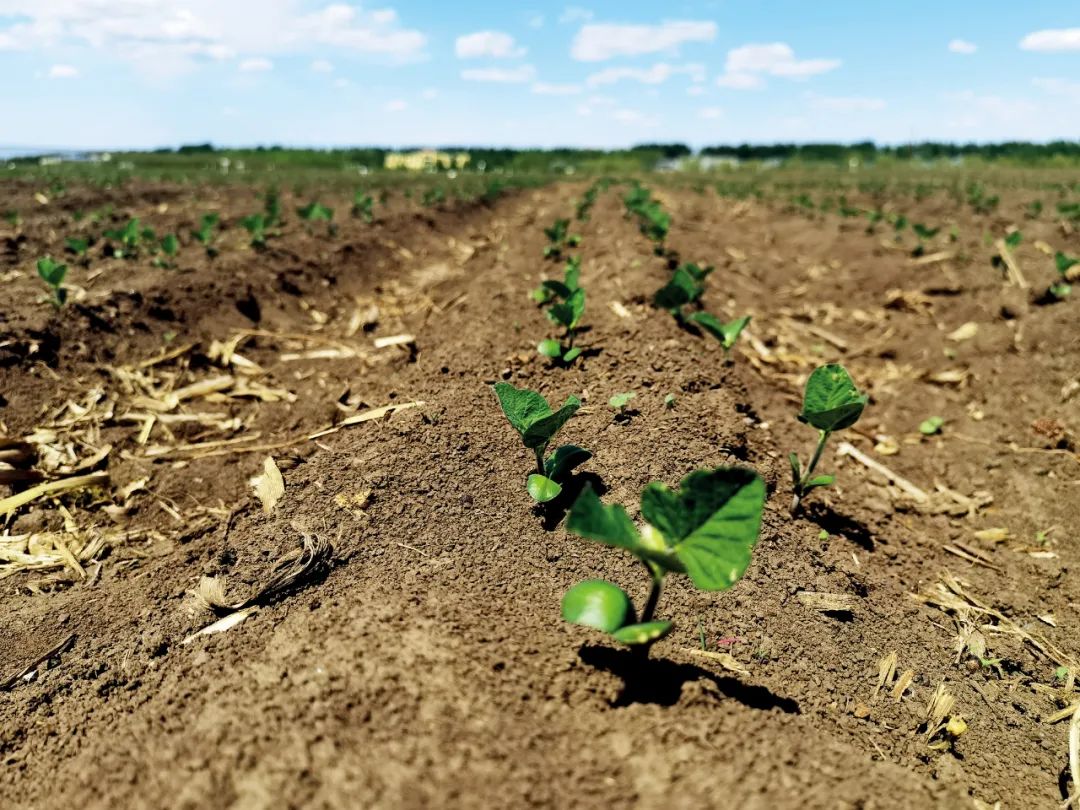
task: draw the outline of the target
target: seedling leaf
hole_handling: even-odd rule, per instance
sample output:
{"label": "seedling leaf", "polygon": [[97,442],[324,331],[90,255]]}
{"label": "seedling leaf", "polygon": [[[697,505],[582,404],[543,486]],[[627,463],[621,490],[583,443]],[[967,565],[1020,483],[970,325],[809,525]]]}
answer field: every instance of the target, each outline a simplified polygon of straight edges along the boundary
{"label": "seedling leaf", "polygon": [[616,394],[609,399],[609,406],[616,409],[623,409],[636,396],[636,392],[625,392]]}
{"label": "seedling leaf", "polygon": [[580,407],[581,403],[576,397],[570,396],[561,408],[553,413],[536,419],[529,425],[522,435],[526,447],[533,448],[544,447]]}
{"label": "seedling leaf", "polygon": [[920,433],[929,436],[940,433],[945,420],[939,416],[933,416],[920,423],[919,428]]}
{"label": "seedling leaf", "polygon": [[562,358],[564,362],[568,364],[573,362],[578,357],[581,355],[583,350],[579,347],[573,347],[565,352]]}
{"label": "seedling leaf", "polygon": [[725,350],[729,350],[733,347],[739,336],[751,320],[750,316],[745,316],[725,324],[709,313],[702,311],[691,314],[688,320],[702,327],[720,342]]}
{"label": "seedling leaf", "polygon": [[519,389],[509,383],[499,382],[494,385],[494,389],[504,413],[516,431],[523,436],[530,426],[538,419],[551,414],[550,407],[542,395],[527,389]]}
{"label": "seedling leaf", "polygon": [[641,539],[637,529],[624,508],[620,505],[604,506],[590,485],[586,486],[571,508],[566,524],[567,530],[582,537],[616,547],[624,548],[636,553],[641,545]]}
{"label": "seedling leaf", "polygon": [[592,452],[575,445],[562,445],[556,449],[545,462],[545,471],[549,479],[560,480],[578,466],[592,457]]}
{"label": "seedling leaf", "polygon": [[650,644],[668,635],[674,627],[674,621],[654,621],[645,623],[628,625],[612,632],[611,636],[621,643],[631,646]]}
{"label": "seedling leaf", "polygon": [[545,339],[538,344],[537,349],[538,353],[545,357],[554,358],[560,358],[562,355],[562,347],[559,341],[555,339]]}
{"label": "seedling leaf", "polygon": [[562,487],[550,478],[533,472],[528,478],[527,483],[527,490],[530,496],[539,503],[545,503],[557,498],[562,491]]}
{"label": "seedling leaf", "polygon": [[634,618],[631,600],[622,589],[610,582],[594,579],[581,582],[567,591],[563,598],[561,609],[563,619],[571,623],[593,628],[609,633],[613,633],[623,627],[627,618]]}
{"label": "seedling leaf", "polygon": [[869,400],[868,394],[860,394],[849,374],[841,365],[831,364],[816,368],[806,383],[802,412],[798,416],[799,420],[821,430],[830,432],[846,428],[856,423]]}

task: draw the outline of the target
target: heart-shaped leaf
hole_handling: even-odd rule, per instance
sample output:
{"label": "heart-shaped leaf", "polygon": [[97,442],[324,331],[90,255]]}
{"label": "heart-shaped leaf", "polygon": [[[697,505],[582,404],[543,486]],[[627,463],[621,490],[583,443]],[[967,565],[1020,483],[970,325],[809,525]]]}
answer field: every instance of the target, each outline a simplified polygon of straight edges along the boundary
{"label": "heart-shaped leaf", "polygon": [[548,415],[537,418],[528,426],[522,436],[525,446],[531,449],[545,447],[566,422],[574,415],[581,406],[581,402],[576,397],[570,396],[559,410]]}
{"label": "heart-shaped leaf", "polygon": [[750,316],[745,316],[727,323],[722,322],[714,316],[706,312],[702,311],[694,313],[688,317],[688,320],[702,327],[721,343],[725,350],[732,348],[740,335],[750,321]]}
{"label": "heart-shaped leaf", "polygon": [[650,644],[668,635],[674,627],[674,621],[653,621],[651,622],[627,625],[611,632],[612,637],[624,644],[631,646]]}
{"label": "heart-shaped leaf", "polygon": [[509,383],[499,382],[494,385],[494,390],[504,413],[511,424],[517,432],[523,436],[528,429],[537,419],[551,414],[551,409],[544,397],[537,393],[527,389],[519,389]]}
{"label": "heart-shaped leaf", "polygon": [[579,347],[575,347],[570,349],[569,349],[563,354],[562,359],[567,364],[571,363],[581,355],[583,350]]}
{"label": "heart-shaped leaf", "polygon": [[799,420],[818,429],[831,432],[849,427],[857,422],[869,399],[868,395],[859,392],[847,371],[841,365],[829,364],[818,368],[811,374],[806,385],[802,412],[798,416]]}
{"label": "heart-shaped leaf", "polygon": [[557,498],[562,491],[562,487],[557,483],[546,476],[535,473],[529,476],[527,482],[527,491],[534,500],[540,503],[545,503]]}
{"label": "heart-shaped leaf", "polygon": [[537,350],[540,355],[551,358],[558,358],[562,356],[562,348],[560,342],[554,339],[546,339],[538,343]]}
{"label": "heart-shaped leaf", "polygon": [[628,618],[633,619],[633,610],[631,600],[621,588],[607,581],[594,579],[581,582],[571,588],[563,597],[561,609],[563,619],[572,623],[597,629],[609,633],[613,633],[623,626]]}
{"label": "heart-shaped leaf", "polygon": [[669,282],[654,295],[653,304],[658,308],[670,310],[677,310],[683,306],[696,300],[704,290],[688,271],[681,267],[675,271]]}
{"label": "heart-shaped leaf", "polygon": [[592,452],[574,445],[562,445],[556,449],[545,462],[545,469],[548,478],[557,481],[561,480],[575,468],[592,457]]}
{"label": "heart-shaped leaf", "polygon": [[565,300],[570,297],[572,291],[565,283],[555,280],[546,280],[541,283],[543,287],[552,294]]}
{"label": "heart-shaped leaf", "polygon": [[637,553],[641,544],[639,532],[621,505],[604,506],[590,485],[586,486],[573,505],[567,519],[566,526],[567,530],[584,538],[593,540],[612,546],[624,548]]}

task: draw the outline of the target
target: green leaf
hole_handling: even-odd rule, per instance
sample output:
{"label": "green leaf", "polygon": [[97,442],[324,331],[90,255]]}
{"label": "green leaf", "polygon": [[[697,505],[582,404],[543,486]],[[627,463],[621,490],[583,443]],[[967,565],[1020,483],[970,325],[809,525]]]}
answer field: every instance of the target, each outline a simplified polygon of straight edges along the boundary
{"label": "green leaf", "polygon": [[1070,284],[1062,282],[1050,285],[1049,290],[1049,294],[1054,298],[1060,301],[1070,296],[1072,288]]}
{"label": "green leaf", "polygon": [[161,245],[163,251],[167,256],[172,257],[177,255],[179,248],[179,242],[177,238],[174,234],[168,234],[162,238]]}
{"label": "green leaf", "polygon": [[1016,248],[1022,243],[1022,232],[1015,230],[1006,235],[1004,242],[1007,247],[1011,250]]}
{"label": "green leaf", "polygon": [[555,499],[562,492],[562,488],[559,484],[547,477],[536,473],[529,475],[527,482],[527,490],[531,497],[538,502],[545,503]]}
{"label": "green leaf", "polygon": [[628,625],[611,632],[612,637],[624,644],[631,646],[650,644],[668,635],[674,627],[674,621],[654,621],[652,622]]}
{"label": "green leaf", "polygon": [[683,479],[676,493],[657,483],[648,485],[642,497],[642,513],[646,520],[659,531],[684,567],[696,587],[702,590],[725,590],[740,579],[749,564],[752,550],[757,543],[766,491],[764,482],[753,470],[739,467],[720,467],[710,471],[695,471]]}
{"label": "green leaf", "polygon": [[525,446],[529,448],[545,447],[562,427],[576,412],[581,407],[581,401],[571,395],[558,411],[534,420],[528,427],[522,436]]}
{"label": "green leaf", "polygon": [[556,280],[544,280],[541,285],[548,293],[565,300],[569,298],[573,291],[564,283]]}
{"label": "green leaf", "polygon": [[568,350],[564,353],[562,358],[564,362],[568,364],[571,363],[582,354],[582,349],[579,347],[575,347]]}
{"label": "green leaf", "polygon": [[1057,271],[1063,276],[1067,273],[1069,269],[1076,265],[1080,264],[1080,259],[1070,257],[1060,251],[1055,253],[1055,263]]}
{"label": "green leaf", "polygon": [[612,633],[622,627],[627,619],[633,617],[632,601],[622,589],[610,582],[595,579],[581,582],[567,591],[562,600],[561,610],[563,619],[571,623]]}
{"label": "green leaf", "polygon": [[835,483],[835,475],[829,474],[823,474],[814,477],[807,482],[803,488],[805,493],[815,488],[831,486]]}
{"label": "green leaf", "polygon": [[940,433],[945,420],[939,416],[933,416],[920,423],[919,428],[920,433],[929,436]]}
{"label": "green leaf", "polygon": [[797,485],[801,475],[801,467],[799,459],[796,453],[789,453],[789,460],[793,476],[793,482]]}
{"label": "green leaf", "polygon": [[620,409],[624,408],[636,396],[636,392],[626,392],[616,394],[609,399],[609,406],[613,408]]}
{"label": "green leaf", "polygon": [[669,282],[654,295],[653,304],[658,308],[670,310],[676,310],[696,300],[702,295],[703,289],[690,273],[681,267],[675,271]]}
{"label": "green leaf", "polygon": [[551,414],[550,407],[542,395],[527,389],[519,389],[509,383],[499,382],[493,386],[495,393],[499,400],[502,409],[508,420],[517,432],[523,436],[530,426],[538,419]]}
{"label": "green leaf", "polygon": [[548,478],[556,481],[561,480],[575,468],[592,457],[592,452],[575,445],[562,445],[556,449],[545,462],[545,471]]}
{"label": "green leaf", "polygon": [[688,320],[702,327],[720,342],[725,350],[732,348],[740,335],[750,321],[750,316],[745,316],[727,323],[723,323],[709,313],[703,311],[694,313],[688,317]]}
{"label": "green leaf", "polygon": [[551,358],[560,358],[562,355],[562,347],[559,341],[554,339],[546,339],[537,344],[537,352],[543,356]]}
{"label": "green leaf", "polygon": [[868,395],[860,394],[847,371],[841,365],[829,364],[815,369],[807,382],[804,394],[803,408],[797,419],[820,430],[835,431],[849,427],[857,422],[869,399]]}
{"label": "green leaf", "polygon": [[48,257],[40,259],[37,263],[37,269],[39,275],[45,283],[54,288],[58,287],[63,282],[68,267],[64,264],[59,263]]}
{"label": "green leaf", "polygon": [[580,287],[580,256],[575,256],[571,258],[564,271],[564,279],[565,287],[571,292]]}
{"label": "green leaf", "polygon": [[637,553],[641,544],[640,536],[637,529],[621,505],[604,506],[590,485],[586,486],[573,505],[567,518],[566,527],[568,531],[582,537],[616,547],[624,548]]}

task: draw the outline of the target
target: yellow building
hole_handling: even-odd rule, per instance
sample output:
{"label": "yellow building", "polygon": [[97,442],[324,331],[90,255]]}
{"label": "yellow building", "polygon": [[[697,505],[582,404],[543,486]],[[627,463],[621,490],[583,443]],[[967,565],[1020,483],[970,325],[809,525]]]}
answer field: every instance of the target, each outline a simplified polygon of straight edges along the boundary
{"label": "yellow building", "polygon": [[432,150],[419,150],[414,152],[402,153],[389,153],[385,156],[384,165],[385,169],[401,169],[411,171],[429,171],[437,169],[463,169],[469,164],[470,156],[466,153],[453,154]]}

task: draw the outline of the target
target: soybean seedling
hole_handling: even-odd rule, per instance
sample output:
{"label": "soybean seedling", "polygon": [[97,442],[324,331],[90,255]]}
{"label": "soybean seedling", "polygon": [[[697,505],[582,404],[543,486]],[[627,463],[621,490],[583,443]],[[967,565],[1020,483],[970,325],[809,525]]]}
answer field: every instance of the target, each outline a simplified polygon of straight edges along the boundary
{"label": "soybean seedling", "polygon": [[244,217],[240,220],[240,224],[248,231],[251,237],[250,245],[258,249],[265,248],[267,236],[266,231],[267,223],[266,216],[262,213],[257,213]]}
{"label": "soybean seedling", "polygon": [[932,416],[921,422],[919,426],[920,433],[926,436],[931,436],[940,434],[945,420],[939,416]]}
{"label": "soybean seedling", "polygon": [[1052,298],[1059,301],[1068,297],[1071,293],[1071,285],[1069,282],[1069,271],[1075,266],[1080,265],[1080,259],[1068,256],[1060,251],[1055,253],[1055,266],[1061,280],[1049,286],[1048,295]]}
{"label": "soybean seedling", "polygon": [[707,312],[699,311],[690,315],[687,320],[701,327],[720,342],[726,358],[735,344],[738,338],[751,320],[751,316],[745,316],[726,323],[722,322]]}
{"label": "soybean seedling", "polygon": [[927,243],[935,237],[940,232],[940,227],[931,228],[921,223],[913,223],[912,229],[920,242],[912,252],[912,255],[916,257],[921,256],[925,253]]}
{"label": "soybean seedling", "polygon": [[789,456],[793,478],[793,498],[791,508],[792,515],[797,511],[803,498],[814,489],[832,485],[836,477],[831,474],[813,476],[828,440],[833,432],[850,427],[858,421],[869,399],[868,395],[859,392],[847,371],[840,365],[830,364],[817,368],[810,376],[805,387],[802,411],[798,416],[799,420],[819,430],[818,442],[806,468],[802,469],[797,454],[793,453]]}
{"label": "soybean seedling", "polygon": [[217,250],[212,244],[214,236],[214,229],[219,222],[219,215],[215,213],[207,213],[202,216],[200,220],[200,225],[198,229],[192,231],[192,236],[203,245],[206,250],[208,256],[213,257],[217,255]]}
{"label": "soybean seedling", "polygon": [[530,295],[538,304],[545,305],[557,299],[566,302],[580,286],[581,256],[571,256],[564,268],[564,278],[562,282],[551,280],[546,280],[542,282],[540,287],[532,291]]}
{"label": "soybean seedling", "polygon": [[636,392],[624,392],[613,395],[608,402],[609,406],[615,410],[617,418],[625,418],[627,415],[627,406],[636,396]]}
{"label": "soybean seedling", "polygon": [[80,259],[86,256],[90,245],[90,241],[84,238],[68,237],[65,241],[65,249]]}
{"label": "soybean seedling", "polygon": [[572,248],[580,246],[581,237],[576,235],[569,235],[568,231],[570,223],[569,219],[556,219],[552,226],[544,228],[544,233],[550,243],[544,248],[543,255],[545,259],[560,259],[563,254],[563,250],[568,247]]}
{"label": "soybean seedling", "polygon": [[655,619],[655,612],[667,574],[686,574],[697,589],[704,591],[726,591],[743,576],[758,538],[766,490],[763,480],[752,470],[734,466],[691,472],[674,491],[658,481],[648,484],[641,494],[641,514],[645,523],[639,530],[621,505],[604,506],[591,487],[586,487],[573,506],[567,519],[567,530],[587,539],[627,550],[644,564],[651,581],[650,593],[639,615],[627,593],[606,580],[587,580],[572,587],[562,598],[562,615],[565,621],[601,630],[623,644],[639,649],[646,657],[652,644],[672,631],[675,622]]}
{"label": "soybean seedling", "polygon": [[538,352],[543,356],[569,364],[578,358],[582,353],[582,348],[573,346],[575,341],[585,307],[585,290],[578,286],[565,301],[561,301],[550,306],[547,313],[550,320],[563,327],[565,331],[562,339],[545,339],[538,344]]}
{"label": "soybean seedling", "polygon": [[374,197],[357,190],[354,195],[354,200],[352,208],[352,216],[361,219],[366,224],[371,224],[374,220]]}
{"label": "soybean seedling", "polygon": [[682,324],[685,320],[684,307],[698,301],[704,292],[704,281],[713,270],[712,266],[702,267],[694,263],[685,263],[675,270],[669,282],[654,294],[653,303],[657,308],[666,309]]}
{"label": "soybean seedling", "polygon": [[591,452],[575,445],[561,445],[545,458],[546,451],[552,439],[581,406],[579,398],[570,396],[558,411],[553,411],[543,396],[528,389],[519,389],[509,383],[502,382],[494,384],[494,390],[504,414],[512,426],[519,434],[525,447],[533,451],[536,462],[536,472],[528,476],[527,491],[534,500],[540,503],[549,502],[560,495],[567,476],[578,466],[592,457]]}
{"label": "soybean seedling", "polygon": [[67,265],[55,261],[50,257],[45,257],[37,261],[37,269],[39,276],[49,288],[51,302],[56,309],[60,309],[65,303],[67,299],[67,290],[61,286],[67,271]]}

